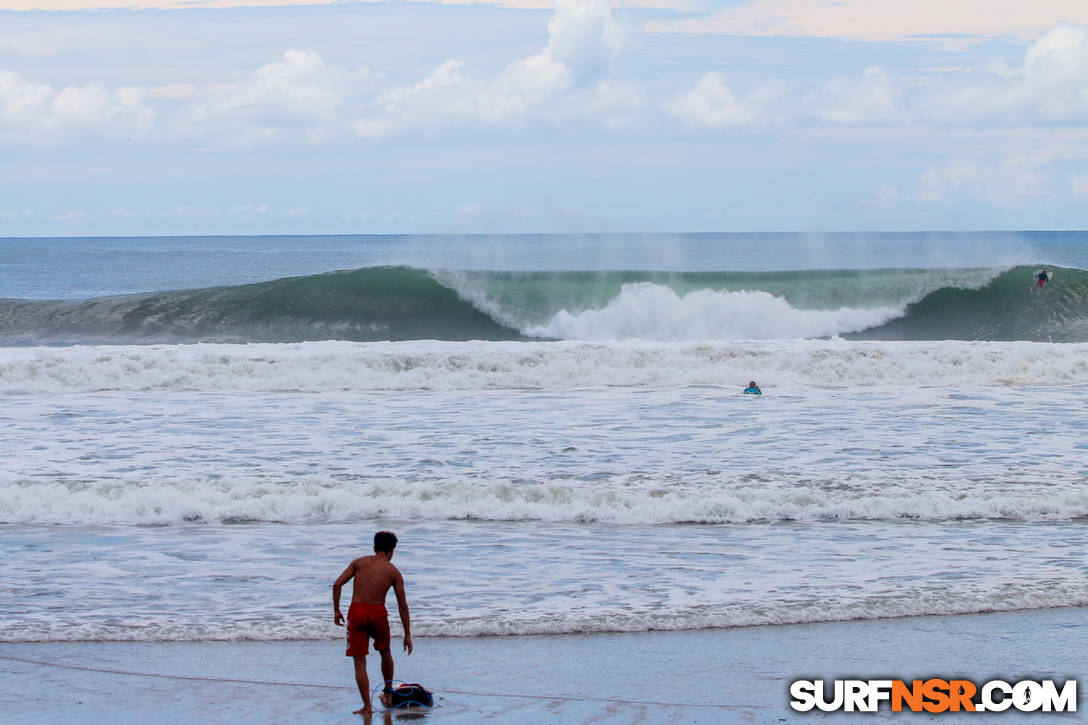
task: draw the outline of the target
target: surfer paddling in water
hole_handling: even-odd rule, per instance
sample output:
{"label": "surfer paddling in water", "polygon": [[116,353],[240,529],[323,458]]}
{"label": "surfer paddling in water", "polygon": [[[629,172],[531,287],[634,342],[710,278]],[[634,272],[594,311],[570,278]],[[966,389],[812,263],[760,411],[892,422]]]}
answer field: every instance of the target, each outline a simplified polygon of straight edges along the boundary
{"label": "surfer paddling in water", "polygon": [[369,638],[374,640],[374,648],[381,654],[381,668],[384,684],[381,702],[388,707],[390,703],[391,682],[394,675],[394,662],[390,649],[390,633],[387,613],[384,603],[388,590],[392,587],[396,596],[399,614],[404,630],[403,648],[410,655],[413,649],[409,614],[402,575],[390,561],[397,543],[397,535],[387,531],[378,531],[374,537],[374,554],[358,558],[351,562],[333,584],[334,623],[342,626],[345,621],[340,608],[341,587],[350,580],[354,579],[352,596],[347,618],[347,656],[353,657],[356,682],[364,704],[355,714],[366,714],[373,711],[366,665]]}

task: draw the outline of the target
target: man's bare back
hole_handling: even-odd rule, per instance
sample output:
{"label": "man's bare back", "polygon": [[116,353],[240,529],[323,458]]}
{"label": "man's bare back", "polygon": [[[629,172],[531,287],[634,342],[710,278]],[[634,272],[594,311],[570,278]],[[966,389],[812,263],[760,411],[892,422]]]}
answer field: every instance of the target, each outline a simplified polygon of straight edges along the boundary
{"label": "man's bare back", "polygon": [[353,579],[353,592],[351,602],[367,604],[384,604],[388,590],[401,578],[400,572],[386,557],[375,554],[360,557],[351,562],[348,568]]}

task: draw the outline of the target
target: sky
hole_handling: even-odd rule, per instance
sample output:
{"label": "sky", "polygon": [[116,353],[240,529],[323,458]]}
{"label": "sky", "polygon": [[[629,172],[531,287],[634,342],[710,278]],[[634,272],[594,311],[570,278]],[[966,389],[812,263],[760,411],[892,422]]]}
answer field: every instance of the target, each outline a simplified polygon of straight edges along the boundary
{"label": "sky", "polygon": [[498,2],[256,0],[0,0],[0,236],[266,234],[1088,229],[1088,4],[1080,0],[646,0],[505,0]]}

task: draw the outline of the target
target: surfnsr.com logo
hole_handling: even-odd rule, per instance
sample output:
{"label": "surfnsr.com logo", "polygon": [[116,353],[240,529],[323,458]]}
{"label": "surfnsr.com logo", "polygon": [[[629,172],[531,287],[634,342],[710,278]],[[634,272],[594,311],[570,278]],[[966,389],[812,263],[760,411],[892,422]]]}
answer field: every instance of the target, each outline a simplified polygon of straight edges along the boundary
{"label": "surfnsr.com logo", "polygon": [[796,680],[790,686],[791,706],[795,711],[806,712],[816,709],[823,711],[877,712],[886,702],[892,712],[908,711],[933,713],[954,712],[1003,712],[1011,708],[1021,712],[1075,712],[1077,707],[1077,680],[1071,679],[1059,685],[1053,680],[1024,680],[1013,683],[993,679],[980,685],[968,680],[931,678],[924,680],[835,680],[826,683],[822,680]]}

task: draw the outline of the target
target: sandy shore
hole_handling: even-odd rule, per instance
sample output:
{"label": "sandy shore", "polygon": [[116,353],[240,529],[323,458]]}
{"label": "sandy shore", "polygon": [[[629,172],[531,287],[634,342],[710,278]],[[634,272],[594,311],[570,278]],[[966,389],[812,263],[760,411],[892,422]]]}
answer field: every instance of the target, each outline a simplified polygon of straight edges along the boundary
{"label": "sandy shore", "polygon": [[[789,708],[788,685],[793,679],[957,676],[973,680],[1005,679],[1078,678],[1081,698],[1078,714],[1026,716],[1016,712],[985,716],[984,722],[1073,722],[1084,716],[1088,663],[1088,609],[1075,608],[949,617],[935,617],[679,632],[474,638],[418,638],[414,656],[397,655],[397,680],[418,681],[435,691],[438,706],[424,715],[430,721],[446,723],[764,723],[859,720],[873,715],[796,713]],[[360,705],[340,640],[318,642],[54,643],[9,643],[0,646],[0,721],[16,723],[357,723],[363,719],[350,713]],[[883,711],[874,717],[899,721],[979,722],[979,715],[917,716]],[[411,713],[377,713],[373,723],[404,722]],[[378,658],[370,657],[371,678],[378,678]]]}

